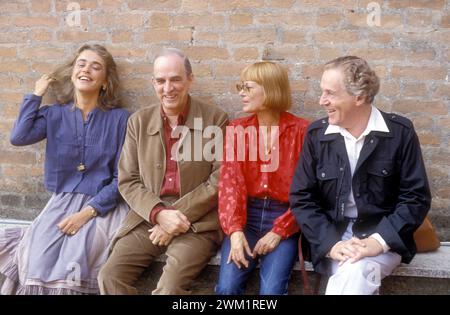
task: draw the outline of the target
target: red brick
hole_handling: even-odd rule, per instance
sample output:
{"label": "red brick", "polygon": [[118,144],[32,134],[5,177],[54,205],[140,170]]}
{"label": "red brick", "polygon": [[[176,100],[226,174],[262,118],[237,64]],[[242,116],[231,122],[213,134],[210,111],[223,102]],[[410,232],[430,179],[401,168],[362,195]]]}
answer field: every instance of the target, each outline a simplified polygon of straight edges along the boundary
{"label": "red brick", "polygon": [[325,62],[332,60],[338,57],[343,55],[342,49],[334,48],[321,47],[319,50],[319,58]]}
{"label": "red brick", "polygon": [[442,16],[441,21],[441,27],[448,28],[450,28],[450,15],[444,15],[446,16]]}
{"label": "red brick", "polygon": [[182,0],[182,10],[183,12],[190,11],[200,12],[208,10],[209,1],[188,0]]}
{"label": "red brick", "polygon": [[[20,104],[23,98],[23,94],[19,93],[2,93],[1,101],[12,106],[12,104]],[[18,109],[18,106],[17,107]]]}
{"label": "red brick", "polygon": [[299,92],[307,92],[309,89],[309,85],[310,85],[309,81],[305,80],[291,80],[290,83],[292,92],[294,93]]}
{"label": "red brick", "polygon": [[258,59],[259,53],[258,49],[254,47],[247,47],[245,48],[237,48],[234,52],[233,56],[235,61],[246,60],[254,60]]}
{"label": "red brick", "polygon": [[119,30],[117,31],[113,31],[112,34],[112,42],[115,43],[132,42],[133,38],[133,32],[131,31]]}
{"label": "red brick", "polygon": [[41,62],[33,61],[31,65],[31,69],[39,74],[50,73],[54,70],[56,65],[53,63]]}
{"label": "red brick", "polygon": [[199,77],[211,77],[212,73],[210,66],[208,64],[204,64],[194,63],[192,65],[194,75],[196,78]]}
{"label": "red brick", "polygon": [[450,117],[446,117],[448,118],[442,118],[438,120],[437,125],[441,128],[445,130],[449,130],[450,128]]}
{"label": "red brick", "polygon": [[282,42],[283,40],[283,43],[291,44],[289,43],[297,44],[301,44],[306,42],[305,39],[305,34],[303,31],[299,30],[292,31],[286,30],[283,33]]}
{"label": "red brick", "polygon": [[12,151],[6,150],[0,150],[0,163],[3,164],[32,164],[36,163],[36,154],[32,152],[19,151],[17,150]]}
{"label": "red brick", "polygon": [[102,0],[100,7],[103,10],[101,11],[114,12],[119,12],[123,11],[124,7],[125,7],[124,2],[123,0]]}
{"label": "red brick", "polygon": [[153,12],[151,16],[150,17],[150,27],[153,28],[162,28],[166,29],[169,28],[170,24],[170,17],[165,13],[159,13]]}
{"label": "red brick", "polygon": [[263,59],[268,60],[286,60],[292,59],[297,62],[301,62],[310,61],[314,60],[316,56],[314,48],[309,47],[295,46],[285,46],[277,48],[273,47],[269,49],[264,51],[263,55]]}
{"label": "red brick", "polygon": [[124,90],[129,91],[147,91],[152,88],[152,84],[150,79],[136,78],[126,78],[128,79],[122,81],[122,86]]}
{"label": "red brick", "polygon": [[412,8],[419,8],[428,9],[441,10],[444,8],[446,1],[444,0],[400,0],[396,1],[389,1],[387,4],[389,8],[401,9]]}
{"label": "red brick", "polygon": [[31,1],[31,12],[36,13],[48,13],[48,15],[51,11],[52,0],[42,0],[38,1]]}
{"label": "red brick", "polygon": [[392,78],[398,77],[402,78],[413,79],[421,81],[428,80],[443,80],[447,73],[446,69],[443,67],[408,67],[394,66],[392,69]]}
{"label": "red brick", "polygon": [[438,98],[444,98],[449,96],[450,94],[450,84],[440,84],[437,88],[435,92],[433,93],[433,97]]}
{"label": "red brick", "polygon": [[57,0],[59,1],[55,1],[55,8],[57,12],[73,12],[73,10],[69,10],[69,4],[74,3],[78,4],[80,7],[81,12],[82,10],[82,15],[87,9],[93,10],[97,8],[97,5],[98,1],[88,0],[75,0],[77,1],[69,0]]}
{"label": "red brick", "polygon": [[436,57],[436,53],[434,49],[426,49],[422,50],[412,50],[408,51],[407,58],[409,61],[414,62],[433,61]]}
{"label": "red brick", "polygon": [[153,10],[157,9],[162,11],[170,9],[178,9],[181,5],[181,0],[163,0],[157,1],[157,3],[154,2],[156,1],[140,0],[128,0],[128,7],[132,10]]}
{"label": "red brick", "polygon": [[423,146],[439,146],[441,142],[438,136],[430,132],[421,132],[423,133],[418,133],[419,141],[420,139],[420,144]]}
{"label": "red brick", "polygon": [[433,15],[428,13],[410,13],[406,15],[407,20],[407,24],[413,27],[432,27],[433,25]]}
{"label": "red brick", "polygon": [[11,76],[1,73],[0,76],[0,90],[10,90],[19,91],[24,87],[24,83],[22,79],[21,79],[16,76]]}
{"label": "red brick", "polygon": [[183,28],[185,29],[168,30],[156,29],[146,32],[142,34],[143,41],[148,43],[165,42],[190,42],[192,39],[192,29],[188,28]]}
{"label": "red brick", "polygon": [[218,42],[220,38],[220,34],[219,33],[211,32],[207,32],[197,31],[197,30],[193,32],[193,36],[194,40],[197,44],[198,41],[207,41],[216,43]]}
{"label": "red brick", "polygon": [[27,3],[26,2],[20,3],[17,1],[0,1],[0,12],[2,12],[2,14],[21,13],[26,13],[28,9],[27,7]]}
{"label": "red brick", "polygon": [[209,78],[197,78],[194,85],[192,90],[194,95],[196,93],[209,94],[207,95],[216,94],[231,93],[235,93],[235,86],[234,82],[231,82],[223,80],[212,80]]}
{"label": "red brick", "polygon": [[35,60],[38,59],[60,59],[66,56],[65,52],[63,48],[49,47],[49,45],[45,46],[39,46],[26,48],[22,48],[19,52],[19,56],[23,57],[22,58]]}
{"label": "red brick", "polygon": [[368,61],[377,60],[405,60],[405,53],[403,50],[394,48],[371,48],[361,49],[350,49],[349,52],[350,55],[355,55],[363,58]]}
{"label": "red brick", "polygon": [[299,14],[290,14],[286,13],[274,14],[269,14],[259,15],[255,17],[257,23],[264,24],[274,25],[275,26],[283,24],[290,26],[290,27],[295,26],[309,26],[314,24],[314,17],[307,15],[299,16]]}
{"label": "red brick", "polygon": [[330,0],[326,1],[306,0],[299,0],[298,3],[300,7],[304,7],[309,6],[315,8],[324,8],[337,7],[341,9],[350,9],[354,7],[355,5],[355,1],[353,0]]}
{"label": "red brick", "polygon": [[359,32],[356,31],[342,30],[343,31],[325,32],[325,31],[314,34],[314,40],[319,44],[331,44],[352,43],[357,42],[359,39]]}
{"label": "red brick", "polygon": [[173,18],[172,27],[186,27],[205,28],[220,28],[225,26],[225,20],[224,16],[217,14],[208,15],[204,14],[200,15],[198,14],[196,15],[193,14],[189,15],[178,15]]}
{"label": "red brick", "polygon": [[294,5],[295,1],[296,0],[268,0],[269,2],[267,6],[269,7],[282,8],[286,9],[290,8]]}
{"label": "red brick", "polygon": [[28,32],[24,31],[13,31],[3,32],[4,31],[0,32],[0,44],[3,43],[9,44],[13,43],[17,44],[26,42],[28,38]]}
{"label": "red brick", "polygon": [[448,111],[447,107],[440,101],[434,101],[412,100],[398,100],[393,103],[393,110],[404,113],[419,112],[425,112],[429,114],[442,115],[447,115]]}
{"label": "red brick", "polygon": [[119,57],[128,58],[133,57],[142,58],[146,56],[147,51],[146,49],[130,47],[128,44],[126,47],[112,46],[108,46],[107,48],[110,53],[115,57],[113,58],[121,58]]}
{"label": "red brick", "polygon": [[380,91],[380,95],[392,97],[396,97],[399,95],[400,91],[400,86],[398,82],[392,81],[383,81],[382,79],[381,84]]}
{"label": "red brick", "polygon": [[132,14],[115,14],[113,19],[111,16],[111,14],[97,15],[92,16],[91,18],[95,28],[95,26],[103,28],[107,27],[112,28],[110,27],[117,28],[123,31],[123,28],[138,28],[144,26],[144,15],[139,13],[134,13]]}
{"label": "red brick", "polygon": [[412,121],[416,130],[429,130],[430,126],[434,125],[433,124],[433,121],[432,116],[429,115],[425,113],[422,114],[422,115],[415,117],[412,118]]}
{"label": "red brick", "polygon": [[1,47],[0,45],[0,57],[15,57],[17,53],[17,51],[15,47]]}
{"label": "red brick", "polygon": [[418,96],[426,97],[428,92],[426,85],[423,83],[409,83],[404,85],[402,96],[403,95],[407,97]]}
{"label": "red brick", "polygon": [[377,28],[375,27],[384,28],[395,28],[403,25],[402,18],[400,15],[390,15],[380,14],[380,25],[375,25],[373,26],[368,23],[367,19],[372,17],[367,13],[347,13],[347,19],[350,24],[358,27],[369,28]]}
{"label": "red brick", "polygon": [[239,9],[246,9],[263,8],[265,5],[265,0],[249,0],[245,1],[239,0],[230,0],[226,1],[220,0],[211,0],[209,1],[211,8],[212,6],[213,11],[229,11]]}
{"label": "red brick", "polygon": [[34,27],[39,26],[54,27],[58,26],[59,22],[58,18],[46,16],[47,17],[39,17],[21,16],[17,16],[19,17],[14,17],[11,22],[14,26],[21,27]]}
{"label": "red brick", "polygon": [[336,26],[342,21],[343,17],[341,14],[331,13],[327,13],[329,14],[322,14],[317,17],[317,23],[316,21],[317,26],[321,27],[325,27]]}
{"label": "red brick", "polygon": [[393,34],[389,33],[371,33],[369,39],[370,43],[383,44],[390,44],[393,40]]}
{"label": "red brick", "polygon": [[57,37],[58,41],[67,42],[72,42],[83,43],[89,41],[104,41],[108,38],[106,33],[97,32],[77,31],[73,30],[75,31],[66,31],[58,32]]}
{"label": "red brick", "polygon": [[253,16],[250,14],[245,14],[242,13],[238,14],[233,14],[229,16],[231,26],[243,26],[252,25],[253,23]]}
{"label": "red brick", "polygon": [[52,40],[53,34],[53,33],[49,31],[40,30],[38,31],[32,31],[31,36],[32,39],[36,41],[46,42],[50,42]]}
{"label": "red brick", "polygon": [[234,77],[234,80],[238,81],[239,79],[239,75],[246,65],[246,63],[217,63],[214,68],[213,66],[213,71],[216,77],[221,77],[227,76]]}
{"label": "red brick", "polygon": [[228,32],[223,35],[224,40],[229,44],[262,44],[270,42],[274,42],[275,38],[276,38],[276,34],[275,29],[269,29],[247,30],[244,32]]}
{"label": "red brick", "polygon": [[302,66],[302,78],[307,79],[311,79],[320,80],[323,73],[323,66],[322,64],[318,65],[314,65],[306,64]]}
{"label": "red brick", "polygon": [[29,68],[27,63],[26,60],[15,59],[14,61],[0,62],[0,72],[25,73],[29,71]]}
{"label": "red brick", "polygon": [[[153,67],[150,61],[144,62],[131,62],[127,60],[121,60],[117,62],[120,76],[127,76],[131,75],[132,78],[134,74],[152,74],[153,72]],[[126,80],[128,79],[123,79]]]}
{"label": "red brick", "polygon": [[227,59],[229,58],[229,54],[227,50],[228,49],[216,47],[202,46],[191,46],[185,49],[186,54],[192,59],[195,60],[204,60],[223,59]]}

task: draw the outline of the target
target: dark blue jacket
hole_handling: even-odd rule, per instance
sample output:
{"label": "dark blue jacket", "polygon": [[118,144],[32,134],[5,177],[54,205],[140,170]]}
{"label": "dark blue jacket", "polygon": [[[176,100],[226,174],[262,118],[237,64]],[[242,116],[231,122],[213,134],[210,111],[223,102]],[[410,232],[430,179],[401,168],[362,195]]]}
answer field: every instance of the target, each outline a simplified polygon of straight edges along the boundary
{"label": "dark blue jacket", "polygon": [[[84,122],[80,109],[73,107],[73,103],[40,107],[42,97],[31,94],[24,96],[19,115],[11,132],[10,140],[13,145],[20,146],[34,144],[46,138],[45,171],[44,183],[47,190],[55,193],[68,192],[88,194],[93,197],[88,203],[102,215],[116,208],[119,196],[117,179],[118,175],[118,162],[125,137],[127,122],[129,114],[126,110],[118,108],[105,111],[97,108],[90,112]],[[86,166],[86,170],[82,172],[77,171],[77,167],[82,161]]]}
{"label": "dark blue jacket", "polygon": [[329,260],[324,257],[341,238],[348,223],[344,217],[344,204],[348,198],[352,186],[359,217],[352,228],[356,237],[364,238],[378,232],[393,251],[401,255],[403,262],[409,263],[415,255],[416,250],[413,233],[421,224],[430,208],[431,196],[418,138],[410,120],[395,114],[381,113],[389,129],[389,133],[373,131],[367,135],[352,179],[344,138],[339,134],[324,134],[328,126],[327,119],[318,120],[310,125],[291,186],[290,199],[291,208],[303,232],[311,247],[311,258],[317,272],[329,274]]}

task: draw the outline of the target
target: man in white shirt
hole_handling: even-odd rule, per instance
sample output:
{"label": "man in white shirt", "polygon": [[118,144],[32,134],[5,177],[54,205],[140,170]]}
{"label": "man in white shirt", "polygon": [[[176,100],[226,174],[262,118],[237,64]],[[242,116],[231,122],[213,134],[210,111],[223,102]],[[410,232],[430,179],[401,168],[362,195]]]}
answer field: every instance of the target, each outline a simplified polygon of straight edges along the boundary
{"label": "man in white shirt", "polygon": [[303,232],[311,246],[312,261],[317,271],[331,276],[327,286],[326,294],[377,294],[382,279],[390,274],[402,262],[409,263],[416,252],[413,234],[423,221],[430,207],[431,197],[418,139],[410,120],[398,115],[383,113],[371,104],[379,89],[379,79],[364,59],[353,56],[346,56],[327,62],[321,81],[322,94],[319,103],[327,110],[328,118],[316,121],[310,126],[292,184],[290,197],[291,207]]}

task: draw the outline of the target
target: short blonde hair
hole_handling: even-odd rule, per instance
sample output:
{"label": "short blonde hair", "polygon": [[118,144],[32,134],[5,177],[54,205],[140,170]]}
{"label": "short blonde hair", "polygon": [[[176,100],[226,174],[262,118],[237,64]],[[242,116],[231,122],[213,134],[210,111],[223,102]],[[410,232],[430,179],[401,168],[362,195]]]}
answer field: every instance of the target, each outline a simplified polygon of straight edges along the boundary
{"label": "short blonde hair", "polygon": [[367,103],[372,103],[379,90],[380,84],[379,78],[364,59],[354,56],[343,56],[330,61],[325,64],[324,70],[335,69],[341,69],[343,74],[343,82],[347,92],[351,95],[356,96],[364,96]]}
{"label": "short blonde hair", "polygon": [[241,81],[254,81],[263,87],[265,94],[265,100],[263,105],[268,108],[280,111],[285,111],[291,108],[292,104],[291,91],[287,72],[281,65],[271,62],[257,62],[244,68],[240,75]]}

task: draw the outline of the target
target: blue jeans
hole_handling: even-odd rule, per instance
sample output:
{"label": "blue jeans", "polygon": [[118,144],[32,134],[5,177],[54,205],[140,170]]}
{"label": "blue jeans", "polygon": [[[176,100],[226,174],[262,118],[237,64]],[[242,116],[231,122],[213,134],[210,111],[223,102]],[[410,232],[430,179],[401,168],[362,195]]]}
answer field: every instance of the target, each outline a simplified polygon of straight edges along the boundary
{"label": "blue jeans", "polygon": [[[252,259],[251,257],[246,257],[249,261],[248,268],[242,267],[240,270],[232,261],[227,265],[227,261],[230,251],[230,238],[227,236],[224,240],[221,250],[221,262],[219,280],[215,290],[218,295],[237,295],[244,294],[247,279],[259,262],[260,264],[260,295],[276,295],[287,294],[288,284],[291,272],[297,256],[298,248],[298,235],[296,234],[285,240],[282,240],[276,248],[269,254]],[[247,214],[247,222],[244,233],[252,251],[259,239],[272,229],[274,220],[284,213],[288,208],[288,204],[278,202],[274,200],[266,199],[249,198]]]}

